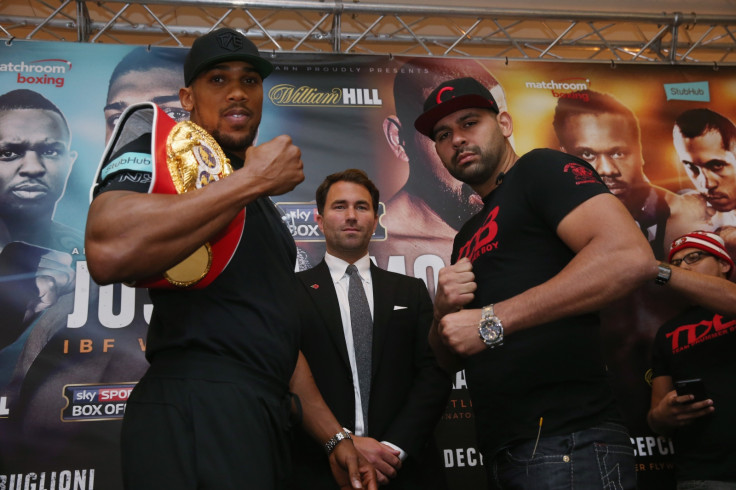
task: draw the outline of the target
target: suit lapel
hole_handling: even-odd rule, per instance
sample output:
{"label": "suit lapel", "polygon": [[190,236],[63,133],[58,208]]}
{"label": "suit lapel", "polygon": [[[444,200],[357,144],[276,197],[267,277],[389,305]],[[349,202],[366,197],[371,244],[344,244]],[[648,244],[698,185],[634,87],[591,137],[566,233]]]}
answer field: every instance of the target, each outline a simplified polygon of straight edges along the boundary
{"label": "suit lapel", "polygon": [[374,304],[373,325],[372,368],[372,375],[375,375],[377,367],[381,358],[387,335],[389,326],[389,319],[393,309],[393,300],[396,283],[392,275],[377,267],[371,261],[371,276],[372,280]]}
{"label": "suit lapel", "polygon": [[350,364],[344,335],[340,309],[334,284],[326,263],[323,259],[316,267],[300,273],[298,275],[307,288],[309,295],[314,302],[317,310],[322,318],[327,329],[336,347],[348,370],[350,370]]}

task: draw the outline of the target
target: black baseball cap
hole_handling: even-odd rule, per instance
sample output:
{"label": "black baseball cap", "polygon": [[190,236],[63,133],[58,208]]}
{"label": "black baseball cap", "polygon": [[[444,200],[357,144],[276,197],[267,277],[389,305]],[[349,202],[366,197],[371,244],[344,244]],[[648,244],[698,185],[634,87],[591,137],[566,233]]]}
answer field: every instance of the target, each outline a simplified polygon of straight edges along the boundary
{"label": "black baseball cap", "polygon": [[184,71],[185,85],[190,86],[196,76],[207,68],[214,64],[227,61],[245,61],[252,64],[263,80],[275,69],[269,61],[261,57],[255,44],[242,34],[234,29],[225,27],[215,30],[195,39],[184,63]]}
{"label": "black baseball cap", "polygon": [[437,122],[446,116],[459,110],[473,107],[488,108],[499,114],[498,105],[488,89],[476,79],[469,77],[465,77],[444,82],[432,91],[424,102],[424,112],[416,119],[414,126],[418,131],[431,139],[434,138],[433,129]]}

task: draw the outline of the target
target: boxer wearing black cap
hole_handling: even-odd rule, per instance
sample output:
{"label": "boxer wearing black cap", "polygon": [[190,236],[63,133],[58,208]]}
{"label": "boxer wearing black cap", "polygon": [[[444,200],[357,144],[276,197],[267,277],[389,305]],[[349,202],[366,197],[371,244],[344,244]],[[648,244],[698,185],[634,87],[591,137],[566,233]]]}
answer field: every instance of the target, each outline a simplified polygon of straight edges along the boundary
{"label": "boxer wearing black cap", "polygon": [[[261,117],[264,78],[274,69],[247,38],[231,28],[215,30],[195,40],[185,62],[185,84],[179,94],[183,108],[191,113],[191,121],[210,134],[222,149],[234,171],[183,193],[153,193],[165,175],[152,174],[151,167],[160,161],[161,143],[160,128],[170,124],[155,106],[135,107],[122,115],[100,167],[87,222],[86,256],[91,276],[100,284],[139,281],[169,272],[171,268],[218,237],[244,211],[245,225],[230,262],[203,289],[179,283],[168,289],[149,290],[154,307],[145,349],[151,366],[128,399],[122,434],[123,471],[126,489],[283,489],[289,470],[287,435],[292,391],[302,400],[305,428],[327,447],[333,473],[342,487],[375,487],[375,472],[364,462],[320,397],[304,359],[298,354],[299,316],[290,303],[296,283],[294,268],[296,254],[294,242],[269,197],[290,191],[304,179],[299,150],[285,134],[258,146],[253,145]],[[200,142],[199,158],[211,162],[213,153]],[[149,132],[136,130],[147,123]]]}
{"label": "boxer wearing black cap", "polygon": [[600,326],[595,310],[657,275],[657,265],[650,248],[627,211],[608,190],[594,170],[583,160],[554,150],[538,149],[518,157],[508,140],[513,130],[511,115],[499,109],[489,91],[473,80],[465,78],[442,83],[425,99],[424,113],[415,120],[416,130],[433,140],[440,159],[454,177],[468,184],[483,198],[484,208],[461,228],[454,241],[451,266],[440,270],[430,341],[439,361],[451,372],[464,367],[476,417],[479,446],[484,455],[490,488],[541,488],[586,488],[636,488],[633,452],[625,426],[620,425],[600,348]]}
{"label": "boxer wearing black cap", "polygon": [[251,64],[263,79],[272,73],[274,68],[272,64],[261,57],[256,47],[251,41],[235,30],[230,28],[221,28],[199,38],[189,51],[184,66],[184,77],[186,86],[190,86],[197,75],[212,65],[228,61],[245,61]]}

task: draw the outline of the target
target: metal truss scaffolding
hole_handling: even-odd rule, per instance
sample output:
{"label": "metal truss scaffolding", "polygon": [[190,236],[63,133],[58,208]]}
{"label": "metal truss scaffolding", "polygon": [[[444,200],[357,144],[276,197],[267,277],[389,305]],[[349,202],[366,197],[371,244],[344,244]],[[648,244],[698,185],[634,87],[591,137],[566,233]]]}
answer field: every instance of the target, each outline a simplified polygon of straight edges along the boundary
{"label": "metal truss scaffolding", "polygon": [[226,26],[238,29],[253,39],[262,51],[445,56],[524,60],[589,61],[598,62],[736,65],[736,15],[715,15],[699,16],[695,13],[636,14],[462,7],[448,7],[333,1],[296,0],[247,1],[237,0],[161,0],[139,1],[31,0],[3,0],[0,9],[0,37],[10,44],[16,39],[147,45],[189,46],[195,37],[217,27]]}

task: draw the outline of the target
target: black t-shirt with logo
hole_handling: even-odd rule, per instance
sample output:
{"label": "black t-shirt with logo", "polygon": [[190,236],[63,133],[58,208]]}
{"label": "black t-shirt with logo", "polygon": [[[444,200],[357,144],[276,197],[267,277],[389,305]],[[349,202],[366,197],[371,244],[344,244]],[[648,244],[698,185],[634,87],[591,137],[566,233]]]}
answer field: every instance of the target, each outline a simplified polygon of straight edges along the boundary
{"label": "black t-shirt with logo", "polygon": [[655,338],[653,356],[653,376],[671,376],[673,381],[698,378],[703,380],[707,397],[713,400],[715,411],[674,432],[673,440],[675,449],[674,457],[677,480],[715,480],[736,481],[736,446],[733,439],[736,434],[736,347],[736,318],[726,317],[701,307],[692,307],[666,323],[658,331]]}
{"label": "black t-shirt with logo", "polygon": [[[467,359],[465,369],[475,413],[480,448],[490,458],[500,449],[519,442],[536,438],[542,416],[541,436],[566,434],[617,417],[602,355],[599,318],[596,314],[585,314],[535,326],[506,336],[503,347],[485,350]],[[609,191],[592,167],[581,159],[553,150],[537,149],[521,157],[505,176],[501,185],[484,198],[484,208],[463,226],[454,241],[452,263],[463,257],[470,257],[478,287],[474,300],[467,308],[478,308],[510,298],[548,280],[562,270],[575,255],[557,235],[556,230],[562,219],[582,202]]]}
{"label": "black t-shirt with logo", "polygon": [[[298,354],[299,316],[292,303],[296,290],[296,277],[294,271],[296,260],[296,248],[293,239],[275,206],[268,197],[262,197],[246,205],[246,217],[244,230],[236,252],[225,270],[209,285],[202,289],[150,289],[149,293],[154,307],[149,328],[146,355],[150,361],[160,351],[173,348],[190,348],[220,354],[236,359],[254,370],[274,375],[288,383]],[[138,165],[107,173],[101,172],[93,195],[112,190],[149,191],[152,176]],[[103,166],[130,156],[143,160],[142,155],[151,154],[151,136],[149,132],[133,137],[110,154]],[[229,153],[228,157],[234,169],[242,168],[243,160]],[[171,219],[186,219],[172,214]]]}

